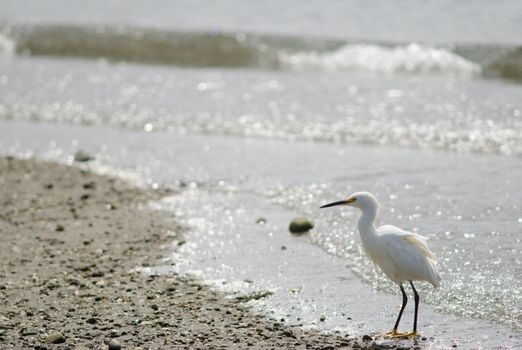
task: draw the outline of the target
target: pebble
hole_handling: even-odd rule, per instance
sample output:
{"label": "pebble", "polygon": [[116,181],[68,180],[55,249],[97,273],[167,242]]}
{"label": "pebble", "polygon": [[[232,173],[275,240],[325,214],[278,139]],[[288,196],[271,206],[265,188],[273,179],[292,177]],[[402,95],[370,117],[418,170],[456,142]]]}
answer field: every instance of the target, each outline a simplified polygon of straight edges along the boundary
{"label": "pebble", "polygon": [[104,276],[104,272],[99,270],[95,271],[93,271],[90,275],[90,277],[102,277]]}
{"label": "pebble", "polygon": [[94,157],[82,150],[80,150],[76,152],[74,156],[74,161],[79,162],[87,162],[95,159],[94,158]]}
{"label": "pebble", "polygon": [[55,344],[64,343],[65,341],[65,336],[60,332],[53,332],[46,337],[45,342],[49,344]]}
{"label": "pebble", "polygon": [[282,333],[281,334],[287,337],[290,337],[296,339],[296,337],[292,331],[290,330],[284,330],[280,332]]}
{"label": "pebble", "polygon": [[362,340],[368,342],[368,341],[372,341],[373,339],[371,336],[367,335],[363,335]]}
{"label": "pebble", "polygon": [[308,219],[304,217],[296,217],[290,222],[289,227],[289,231],[292,233],[296,234],[300,234],[308,232],[309,230],[313,228],[313,223]]}
{"label": "pebble", "polygon": [[83,185],[84,190],[85,189],[94,189],[96,187],[96,183],[93,181],[85,183]]}
{"label": "pebble", "polygon": [[259,292],[254,292],[247,295],[240,296],[236,297],[236,302],[247,302],[253,300],[257,300],[268,297],[273,295],[273,292],[269,291],[257,291]]}
{"label": "pebble", "polygon": [[120,344],[113,340],[109,341],[107,345],[108,345],[108,350],[121,350],[121,348],[122,348]]}

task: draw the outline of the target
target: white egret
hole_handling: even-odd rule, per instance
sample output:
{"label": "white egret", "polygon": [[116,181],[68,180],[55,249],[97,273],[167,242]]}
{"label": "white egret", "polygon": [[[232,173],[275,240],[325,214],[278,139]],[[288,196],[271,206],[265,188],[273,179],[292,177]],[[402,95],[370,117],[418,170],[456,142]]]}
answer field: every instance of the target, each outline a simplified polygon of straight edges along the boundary
{"label": "white egret", "polygon": [[[426,244],[427,238],[418,234],[405,231],[395,226],[387,225],[375,228],[374,224],[379,207],[379,203],[373,194],[366,192],[356,192],[347,199],[320,206],[324,208],[340,205],[346,205],[358,208],[362,211],[358,224],[361,240],[365,251],[371,260],[384,272],[386,276],[399,285],[403,296],[402,306],[392,331],[385,335],[392,337],[417,337],[417,321],[419,302],[419,296],[412,281],[427,281],[437,288],[440,284],[441,277],[435,264],[437,259]],[[415,295],[415,313],[412,333],[399,333],[398,328],[400,320],[408,300],[403,285],[407,280],[410,284]]]}

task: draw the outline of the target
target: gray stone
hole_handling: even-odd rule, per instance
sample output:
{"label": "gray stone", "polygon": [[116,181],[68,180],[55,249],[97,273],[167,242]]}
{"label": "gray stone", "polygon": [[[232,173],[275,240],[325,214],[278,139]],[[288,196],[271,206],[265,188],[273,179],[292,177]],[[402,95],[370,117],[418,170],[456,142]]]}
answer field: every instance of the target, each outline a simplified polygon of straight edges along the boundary
{"label": "gray stone", "polygon": [[108,345],[108,350],[121,350],[121,348],[122,348],[120,344],[113,340],[109,341],[107,345]]}
{"label": "gray stone", "polygon": [[94,158],[94,157],[82,150],[80,150],[76,152],[74,156],[74,161],[79,162],[87,162],[95,159]]}
{"label": "gray stone", "polygon": [[65,336],[60,332],[53,332],[46,337],[45,342],[49,344],[55,344],[64,343],[65,341]]}
{"label": "gray stone", "polygon": [[259,292],[254,292],[250,294],[236,297],[235,302],[240,303],[249,302],[247,301],[255,300],[259,300],[259,299],[268,297],[273,295],[273,292],[269,291],[257,291]]}
{"label": "gray stone", "polygon": [[311,229],[313,228],[313,223],[308,219],[304,217],[295,217],[290,223],[289,227],[289,231],[294,234],[302,234],[307,232]]}

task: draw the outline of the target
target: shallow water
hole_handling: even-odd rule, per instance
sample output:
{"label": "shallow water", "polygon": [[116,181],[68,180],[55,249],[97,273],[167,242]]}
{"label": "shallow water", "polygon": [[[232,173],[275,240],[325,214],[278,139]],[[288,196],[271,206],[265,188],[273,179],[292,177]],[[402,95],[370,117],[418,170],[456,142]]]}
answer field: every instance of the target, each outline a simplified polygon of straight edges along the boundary
{"label": "shallow water", "polygon": [[[216,288],[235,294],[270,289],[275,296],[255,303],[256,309],[292,324],[359,335],[388,329],[398,310],[398,290],[372,267],[362,252],[356,231],[357,211],[346,209],[317,210],[319,206],[361,189],[374,192],[382,203],[379,223],[391,223],[427,236],[440,261],[444,282],[439,290],[420,285],[423,300],[420,325],[428,339],[426,348],[481,348],[521,347],[522,315],[521,206],[522,104],[522,32],[520,2],[401,1],[388,4],[353,1],[335,2],[255,3],[233,0],[218,3],[155,0],[153,4],[136,1],[89,2],[79,11],[70,1],[52,0],[44,6],[32,1],[4,1],[0,13],[0,149],[1,153],[32,154],[68,162],[79,147],[97,154],[96,168],[154,186],[162,184],[179,188],[181,194],[149,205],[173,212],[191,230],[187,244],[172,243],[172,254],[158,270],[196,274]],[[310,234],[299,238],[287,234],[287,223],[297,214],[312,217],[316,225]],[[409,309],[403,327],[410,327],[412,314]],[[261,217],[267,220],[263,226],[255,222]]]}
{"label": "shallow water", "polygon": [[100,63],[85,61],[4,57],[0,62],[1,75],[0,86],[0,116],[5,119],[43,121],[89,125],[104,125],[145,130],[165,130],[177,133],[198,133],[326,142],[342,142],[442,149],[460,152],[491,153],[522,155],[522,107],[520,98],[522,90],[519,85],[506,84],[498,81],[409,76],[386,77],[358,73],[346,74],[333,74],[310,71],[301,73],[208,69],[185,69]]}
{"label": "shallow water", "polygon": [[[430,244],[441,260],[444,282],[441,289],[434,290],[427,286],[419,287],[423,302],[419,325],[428,340],[424,346],[442,348],[456,344],[461,348],[515,347],[522,345],[519,333],[514,333],[507,328],[468,317],[489,319],[517,328],[512,320],[518,317],[520,266],[517,262],[521,245],[516,233],[522,223],[514,222],[504,227],[514,227],[513,231],[497,229],[498,234],[490,234],[488,225],[506,221],[506,211],[519,210],[508,205],[505,210],[493,210],[497,202],[486,204],[482,199],[494,198],[504,191],[496,187],[487,187],[470,202],[465,201],[464,188],[447,199],[437,194],[455,185],[449,180],[461,171],[473,170],[478,176],[469,178],[469,186],[478,186],[491,161],[483,156],[455,155],[449,158],[445,152],[419,151],[392,148],[385,151],[372,147],[238,139],[209,136],[177,136],[166,133],[141,133],[104,129],[0,122],[3,138],[0,147],[5,152],[46,157],[67,161],[75,149],[84,148],[95,152],[100,169],[121,169],[150,184],[159,183],[175,186],[182,193],[150,205],[174,212],[180,222],[190,228],[187,244],[172,243],[173,254],[155,271],[166,272],[172,270],[196,275],[217,289],[235,294],[268,289],[276,294],[271,298],[252,303],[255,308],[289,324],[335,331],[350,335],[376,332],[388,329],[398,311],[399,295],[395,288],[373,269],[360,251],[359,238],[353,233],[357,214],[348,210],[332,211],[317,210],[318,206],[360,187],[371,189],[382,199],[381,219],[421,232],[430,237]],[[309,235],[301,237],[291,236],[286,229],[290,219],[298,214],[311,216],[317,225]],[[469,217],[458,218],[464,206],[486,220],[472,230],[467,230]],[[419,163],[409,167],[409,177],[388,170],[411,159],[412,153],[421,155]],[[517,166],[518,158],[491,156],[507,169]],[[380,163],[384,173],[377,177],[368,176],[368,163]],[[501,248],[481,253],[480,237]],[[411,327],[411,309],[404,317],[404,329]],[[467,261],[474,261],[474,265],[463,263],[463,255],[456,254],[455,249],[464,250]],[[266,218],[266,225],[256,224],[258,217]],[[504,193],[500,196],[509,203],[511,195]],[[513,286],[509,293],[504,293],[505,285]],[[481,259],[479,254],[489,254],[491,258]],[[393,175],[389,181],[383,181],[387,174]],[[432,208],[443,208],[439,214]]]}

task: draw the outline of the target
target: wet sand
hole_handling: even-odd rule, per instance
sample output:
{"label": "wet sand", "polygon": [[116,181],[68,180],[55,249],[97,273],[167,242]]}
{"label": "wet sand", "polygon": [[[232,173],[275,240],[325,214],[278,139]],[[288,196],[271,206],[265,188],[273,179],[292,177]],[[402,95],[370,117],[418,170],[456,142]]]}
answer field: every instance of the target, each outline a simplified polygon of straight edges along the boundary
{"label": "wet sand", "polygon": [[146,190],[135,188],[118,179],[97,175],[79,166],[69,166],[41,161],[0,157],[0,300],[0,349],[41,348],[83,349],[254,348],[260,349],[283,348],[291,349],[380,348],[375,342],[351,338],[344,334],[326,334],[289,327],[251,312],[243,301],[215,293],[195,280],[179,275],[147,275],[133,270],[137,267],[147,267],[158,263],[168,252],[163,247],[174,240],[190,239],[190,235],[165,213],[152,211],[141,204],[173,192],[166,189]]}

